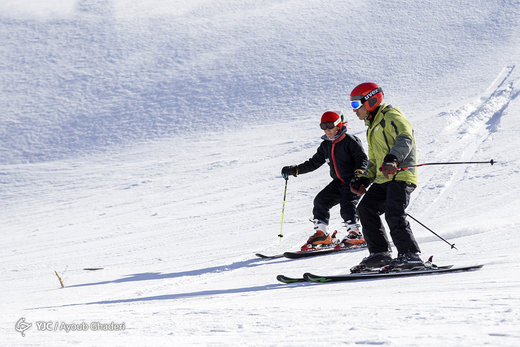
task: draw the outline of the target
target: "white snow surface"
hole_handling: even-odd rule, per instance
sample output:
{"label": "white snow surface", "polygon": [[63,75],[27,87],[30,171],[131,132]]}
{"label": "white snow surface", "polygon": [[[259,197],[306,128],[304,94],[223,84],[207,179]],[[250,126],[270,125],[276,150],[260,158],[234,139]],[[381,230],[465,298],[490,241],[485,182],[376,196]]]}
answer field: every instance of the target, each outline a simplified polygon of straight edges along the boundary
{"label": "white snow surface", "polygon": [[[85,0],[35,1],[3,0],[0,4],[0,217],[2,251],[0,255],[0,344],[7,346],[166,346],[177,345],[222,346],[371,345],[402,346],[520,346],[520,150],[520,1],[439,1],[189,0]],[[342,274],[367,255],[367,251],[296,260],[255,258],[255,252],[271,254],[298,249],[312,233],[311,214],[313,197],[330,179],[326,168],[288,180],[283,236],[279,241],[284,182],[279,173],[282,166],[306,161],[320,143],[319,117],[326,110],[344,109],[350,132],[360,137],[366,147],[365,127],[348,108],[348,94],[355,84],[376,81],[385,91],[385,101],[401,108],[414,125],[420,162],[496,160],[497,164],[426,166],[419,168],[419,186],[413,194],[408,212],[455,245],[457,251],[412,220],[411,224],[425,259],[432,254],[436,263],[461,265],[486,264],[476,272],[330,284],[283,285],[275,280],[278,273],[297,277],[304,272]],[[333,208],[331,228],[340,228],[339,209]],[[105,324],[105,330],[96,330],[96,323]]]}

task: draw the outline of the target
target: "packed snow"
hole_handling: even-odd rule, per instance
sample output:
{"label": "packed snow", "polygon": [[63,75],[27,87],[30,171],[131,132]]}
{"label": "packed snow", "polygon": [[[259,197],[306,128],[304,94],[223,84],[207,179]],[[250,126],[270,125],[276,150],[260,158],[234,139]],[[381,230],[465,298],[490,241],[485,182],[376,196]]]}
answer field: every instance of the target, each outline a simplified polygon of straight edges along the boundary
{"label": "packed snow", "polygon": [[[263,345],[520,346],[520,168],[520,1],[385,1],[237,0],[191,1],[69,0],[51,1],[3,0],[0,4],[0,197],[0,217],[3,250],[0,254],[0,335],[4,346]],[[368,254],[366,250],[298,260],[256,258],[255,253],[275,254],[299,248],[313,232],[310,221],[313,197],[330,181],[327,168],[289,179],[283,225],[281,221],[284,184],[279,172],[284,165],[298,164],[313,155],[320,141],[319,118],[324,111],[343,109],[350,129],[366,146],[365,127],[347,107],[351,88],[366,80],[378,83],[385,90],[385,102],[401,108],[414,125],[420,163],[495,160],[495,164],[424,166],[419,169],[419,187],[414,191],[408,212],[457,248],[453,249],[413,220],[411,224],[425,259],[433,254],[435,264],[484,265],[481,270],[462,273],[330,284],[281,284],[275,275],[301,276],[304,272],[342,274]],[[332,212],[331,228],[342,228],[337,206]]]}

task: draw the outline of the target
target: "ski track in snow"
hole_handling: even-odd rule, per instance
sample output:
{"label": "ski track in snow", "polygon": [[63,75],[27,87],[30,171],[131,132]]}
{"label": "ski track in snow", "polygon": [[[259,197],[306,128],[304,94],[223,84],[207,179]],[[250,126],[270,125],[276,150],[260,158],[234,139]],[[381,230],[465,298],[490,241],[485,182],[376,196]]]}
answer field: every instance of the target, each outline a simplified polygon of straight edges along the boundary
{"label": "ski track in snow", "polygon": [[[436,149],[430,153],[432,161],[444,162],[457,161],[485,161],[493,159],[497,162],[493,167],[480,167],[488,164],[462,165],[431,167],[430,172],[423,176],[423,172],[420,168],[420,178],[422,182],[428,182],[425,186],[418,189],[420,197],[416,198],[419,204],[427,199],[430,201],[426,210],[426,215],[431,215],[432,211],[442,211],[442,205],[449,203],[453,191],[462,182],[467,179],[471,172],[482,170],[486,172],[491,172],[497,167],[505,164],[508,160],[507,155],[500,153],[501,157],[488,158],[479,156],[479,150],[487,141],[491,141],[499,126],[501,118],[512,100],[516,99],[520,93],[518,73],[514,74],[515,66],[511,65],[504,68],[487,90],[478,100],[448,114],[444,113],[439,116],[448,122],[431,147]],[[493,173],[489,173],[489,178],[493,177]]]}

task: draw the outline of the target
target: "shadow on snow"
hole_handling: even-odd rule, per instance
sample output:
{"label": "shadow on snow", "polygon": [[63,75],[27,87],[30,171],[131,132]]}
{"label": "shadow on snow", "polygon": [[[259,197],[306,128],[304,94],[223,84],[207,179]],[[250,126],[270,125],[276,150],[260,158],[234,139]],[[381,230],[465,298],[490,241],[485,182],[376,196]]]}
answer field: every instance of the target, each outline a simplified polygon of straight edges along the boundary
{"label": "shadow on snow", "polygon": [[[291,284],[273,283],[273,284],[253,286],[240,288],[235,288],[208,290],[171,294],[134,298],[109,300],[72,304],[57,306],[51,308],[95,305],[125,304],[129,303],[146,302],[161,300],[173,300],[191,298],[209,296],[255,292],[276,290],[286,288],[289,286],[301,286],[312,285],[312,283],[299,283]],[[50,308],[52,307],[42,307],[33,309],[41,309]]]}
{"label": "shadow on snow", "polygon": [[159,280],[177,278],[189,276],[197,276],[214,273],[220,273],[243,268],[250,268],[258,266],[278,263],[287,261],[287,259],[276,261],[270,261],[258,258],[259,259],[251,259],[243,261],[235,262],[231,264],[200,269],[171,273],[149,272],[128,275],[122,278],[114,280],[79,284],[67,286],[67,288],[101,285],[116,283],[121,283],[141,281]]}

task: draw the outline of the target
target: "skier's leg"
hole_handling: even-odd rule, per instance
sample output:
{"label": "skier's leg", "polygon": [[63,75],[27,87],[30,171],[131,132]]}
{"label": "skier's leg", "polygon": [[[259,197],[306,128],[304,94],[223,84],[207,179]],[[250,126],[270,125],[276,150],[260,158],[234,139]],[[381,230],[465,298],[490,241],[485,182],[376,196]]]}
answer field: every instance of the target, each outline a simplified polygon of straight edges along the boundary
{"label": "skier's leg", "polygon": [[409,203],[410,195],[416,187],[401,181],[392,181],[387,183],[387,199],[385,213],[385,218],[390,229],[390,234],[399,254],[410,253],[416,253],[421,252],[412,232],[410,225],[406,218],[406,214],[405,210]]}
{"label": "skier's leg", "polygon": [[340,214],[343,219],[346,223],[350,223],[352,224],[356,223],[359,219],[357,209],[356,207],[359,201],[359,196],[351,192],[350,187],[346,185],[340,187],[341,196],[340,201]]}
{"label": "skier's leg", "polygon": [[314,200],[314,204],[313,213],[314,218],[323,222],[328,225],[330,218],[330,210],[333,206],[337,205],[340,201],[339,184],[334,181],[332,181],[322,190],[317,194]]}
{"label": "skier's leg", "polygon": [[357,209],[362,227],[363,233],[370,253],[390,252],[390,246],[380,216],[385,211],[386,191],[384,186],[380,184],[372,184],[361,200],[357,207]]}

